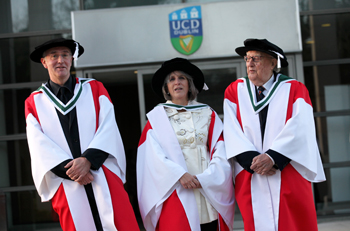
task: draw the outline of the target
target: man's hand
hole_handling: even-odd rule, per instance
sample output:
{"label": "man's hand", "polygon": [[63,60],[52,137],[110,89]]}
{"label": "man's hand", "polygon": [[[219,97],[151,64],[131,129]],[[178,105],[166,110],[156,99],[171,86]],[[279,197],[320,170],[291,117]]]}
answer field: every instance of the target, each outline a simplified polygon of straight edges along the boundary
{"label": "man's hand", "polygon": [[182,186],[186,189],[202,188],[201,187],[201,185],[196,176],[194,176],[186,172],[179,180]]}
{"label": "man's hand", "polygon": [[66,168],[71,168],[65,173],[74,181],[81,182],[81,181],[89,171],[91,166],[91,163],[84,157],[79,157],[69,162],[65,167]]}
{"label": "man's hand", "polygon": [[251,169],[255,172],[262,175],[274,175],[276,171],[277,170],[273,168],[273,163],[270,157],[265,153],[263,154],[261,154],[253,158],[252,163],[250,169]]}
{"label": "man's hand", "polygon": [[77,180],[75,181],[81,185],[86,185],[92,182],[94,179],[93,175],[89,172],[85,175],[86,176],[80,178],[80,180]]}

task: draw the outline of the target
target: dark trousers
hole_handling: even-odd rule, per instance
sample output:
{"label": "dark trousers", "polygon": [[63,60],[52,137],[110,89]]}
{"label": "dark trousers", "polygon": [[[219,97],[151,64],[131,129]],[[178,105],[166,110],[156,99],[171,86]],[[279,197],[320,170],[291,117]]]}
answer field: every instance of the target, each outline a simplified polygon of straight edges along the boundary
{"label": "dark trousers", "polygon": [[200,225],[201,227],[201,231],[217,231],[218,224],[218,220],[214,220],[216,221],[213,221],[209,223],[202,224]]}

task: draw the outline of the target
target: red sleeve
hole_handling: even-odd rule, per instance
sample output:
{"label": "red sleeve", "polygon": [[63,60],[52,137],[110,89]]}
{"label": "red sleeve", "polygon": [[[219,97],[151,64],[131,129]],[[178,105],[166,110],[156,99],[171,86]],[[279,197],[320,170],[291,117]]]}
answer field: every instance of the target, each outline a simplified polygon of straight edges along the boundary
{"label": "red sleeve", "polygon": [[37,93],[32,93],[25,101],[25,119],[27,119],[27,116],[30,114],[32,114],[36,119],[40,124],[40,121],[39,121],[35,105],[34,96],[35,95],[39,93],[41,92],[39,92]]}
{"label": "red sleeve", "polygon": [[237,86],[238,84],[243,82],[243,80],[239,79],[229,85],[226,89],[225,92],[224,98],[227,99],[232,102],[236,104],[237,104],[238,101],[237,96]]}
{"label": "red sleeve", "polygon": [[93,80],[89,82],[92,91],[95,108],[96,114],[96,130],[98,129],[99,113],[100,110],[99,97],[102,95],[106,96],[109,100],[112,104],[112,102],[108,93],[106,89],[102,83],[96,80]]}
{"label": "red sleeve", "polygon": [[140,138],[138,146],[142,145],[145,141],[146,139],[147,134],[150,129],[152,129],[152,127],[149,121],[148,121],[144,128]]}
{"label": "red sleeve", "polygon": [[225,91],[225,99],[227,99],[231,102],[237,105],[237,119],[242,129],[243,129],[240,113],[240,107],[239,109],[238,99],[237,88],[239,83],[243,83],[245,82],[241,79],[239,79],[229,85]]}
{"label": "red sleeve", "polygon": [[[215,122],[216,118],[217,120],[216,115],[214,111],[212,111],[211,117],[211,121],[209,126],[208,137],[208,150],[211,150],[212,144],[212,138]],[[225,140],[223,138],[223,134],[222,132],[220,136],[216,142]],[[211,159],[213,154],[213,153],[214,152],[210,153],[211,155]]]}
{"label": "red sleeve", "polygon": [[297,100],[301,98],[305,100],[304,101],[312,107],[312,103],[309,96],[309,93],[305,85],[302,83],[298,81],[292,81],[288,82],[291,84],[290,94],[287,112],[286,122],[287,121],[291,118],[293,111],[293,105]]}

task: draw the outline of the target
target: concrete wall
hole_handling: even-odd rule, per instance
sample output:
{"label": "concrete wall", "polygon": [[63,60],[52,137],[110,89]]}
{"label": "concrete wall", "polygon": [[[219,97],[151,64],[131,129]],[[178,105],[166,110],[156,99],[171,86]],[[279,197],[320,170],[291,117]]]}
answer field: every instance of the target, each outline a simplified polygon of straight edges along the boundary
{"label": "concrete wall", "polygon": [[[189,59],[202,59],[238,56],[233,49],[242,45],[245,38],[265,38],[281,47],[286,53],[293,52],[298,52],[302,51],[299,17],[299,12],[297,0],[236,0],[236,1],[199,4],[176,4],[121,8],[72,12],[72,24],[73,38],[81,43],[85,49],[85,53],[75,64],[75,68],[95,67],[155,62],[160,62],[173,57],[185,57]],[[203,33],[203,41],[199,49],[194,53],[188,56],[181,54],[171,45],[169,23],[169,13],[192,5],[201,5],[201,10]]]}

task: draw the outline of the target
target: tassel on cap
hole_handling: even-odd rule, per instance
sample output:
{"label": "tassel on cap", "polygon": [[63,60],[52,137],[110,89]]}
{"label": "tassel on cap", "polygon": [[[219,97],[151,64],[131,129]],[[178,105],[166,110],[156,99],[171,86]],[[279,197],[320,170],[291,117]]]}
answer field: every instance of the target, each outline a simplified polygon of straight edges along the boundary
{"label": "tassel on cap", "polygon": [[76,42],[75,41],[76,46],[75,51],[73,55],[74,60],[78,60],[79,48],[79,44]]}
{"label": "tassel on cap", "polygon": [[207,87],[206,83],[204,83],[203,88],[203,90],[209,90],[208,85]]}
{"label": "tassel on cap", "polygon": [[281,62],[280,58],[282,58],[283,60],[284,56],[277,52],[272,50],[268,50],[271,52],[275,53],[277,56],[277,67],[278,73],[281,68]]}

